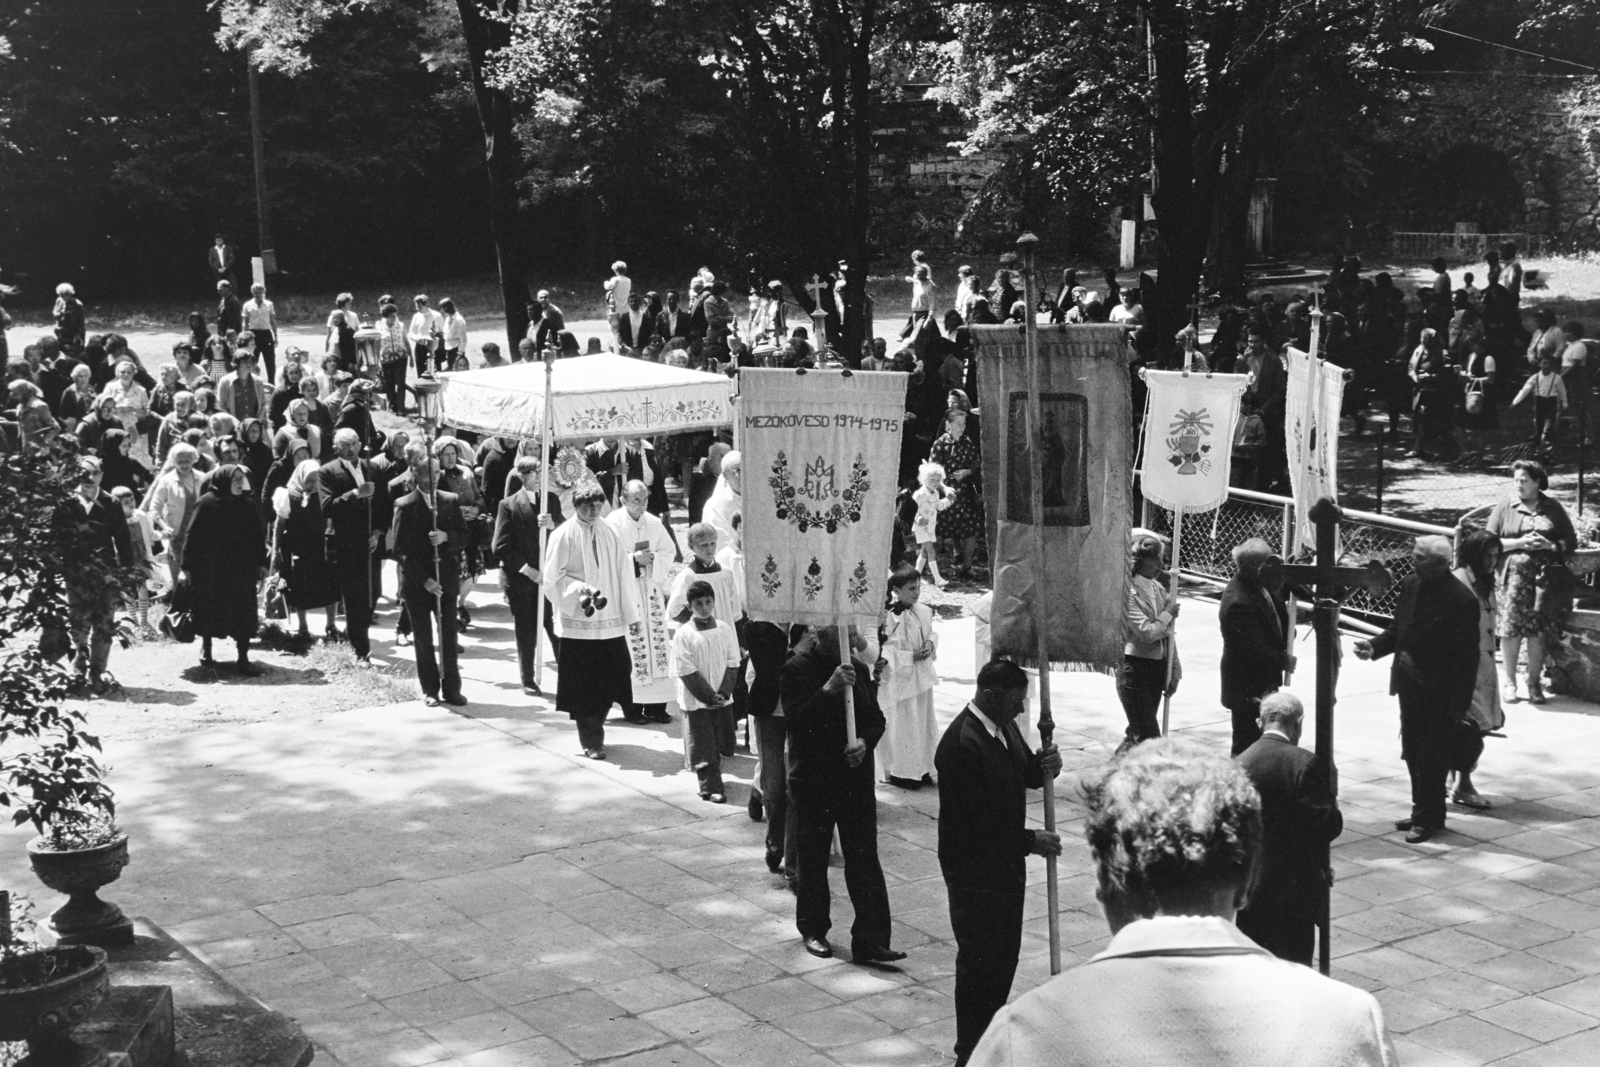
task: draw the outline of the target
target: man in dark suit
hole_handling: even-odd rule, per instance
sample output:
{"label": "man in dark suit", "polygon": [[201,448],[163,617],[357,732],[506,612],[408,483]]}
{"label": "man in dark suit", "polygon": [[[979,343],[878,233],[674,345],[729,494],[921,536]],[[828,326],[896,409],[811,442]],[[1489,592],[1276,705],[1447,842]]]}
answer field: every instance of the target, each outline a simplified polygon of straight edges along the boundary
{"label": "man in dark suit", "polygon": [[1024,671],[1008,660],[994,659],[978,670],[977,693],[944,733],[935,756],[940,799],[938,855],[950,902],[951,921],[957,944],[955,1000],[957,1021],[955,1052],[958,1067],[964,1065],[993,1016],[1007,1001],[1020,953],[1026,885],[1025,856],[1059,856],[1062,842],[1056,833],[1026,828],[1027,789],[1043,788],[1045,776],[1056,777],[1062,762],[1054,744],[1034,753],[1023,738],[1015,720],[1024,710],[1029,682]]}
{"label": "man in dark suit", "polygon": [[686,343],[691,337],[691,315],[679,308],[679,296],[676,290],[668,290],[666,294],[666,308],[657,316],[656,334],[665,344],[675,339],[683,339]]}
{"label": "man in dark suit", "polygon": [[320,467],[317,480],[322,513],[327,517],[326,556],[333,567],[344,604],[346,635],[357,658],[366,662],[370,654],[369,630],[373,615],[371,589],[371,556],[377,547],[380,535],[374,523],[374,501],[377,473],[369,461],[360,458],[361,439],[354,429],[339,429],[333,436],[334,458]]}
{"label": "man in dark suit", "polygon": [[1289,629],[1286,604],[1281,579],[1273,582],[1270,588],[1261,578],[1262,565],[1276,558],[1270,544],[1253,537],[1232,550],[1237,570],[1222,594],[1219,615],[1223,644],[1221,664],[1221,701],[1232,716],[1232,756],[1237,756],[1259,739],[1262,732],[1258,720],[1260,698],[1280,688],[1285,670],[1292,670],[1296,662],[1285,639]]}
{"label": "man in dark suit", "polygon": [[1425,842],[1445,826],[1446,780],[1458,722],[1470,706],[1477,671],[1479,610],[1475,593],[1451,574],[1451,542],[1441,537],[1419,537],[1411,555],[1415,572],[1404,580],[1394,621],[1380,636],[1355,643],[1356,657],[1365,660],[1396,656],[1391,670],[1391,692],[1399,697],[1402,751],[1412,781],[1412,817],[1396,821],[1396,829],[1408,832],[1407,843]]}
{"label": "man in dark suit", "polygon": [[[856,915],[851,933],[854,962],[884,965],[906,956],[890,948],[891,928],[889,901],[877,850],[873,749],[886,729],[869,668],[858,660],[841,663],[838,626],[798,628],[792,654],[780,673],[780,693],[788,730],[791,810],[796,826],[797,854],[796,920],[806,950],[817,957],[831,957],[828,870],[833,833],[837,826],[844,860],[846,886]],[[846,736],[845,691],[853,692],[857,737]]]}
{"label": "man in dark suit", "polygon": [[[418,676],[426,706],[438,706],[442,692],[444,702],[454,706],[465,706],[458,666],[455,604],[461,588],[457,553],[466,545],[467,529],[455,494],[435,490],[438,468],[424,442],[408,443],[406,453],[415,487],[396,502],[386,545],[398,561],[400,595],[412,620]],[[436,657],[433,626],[436,617],[441,625],[442,641]]]}
{"label": "man in dark suit", "polygon": [[[55,518],[56,525],[76,541],[79,549],[94,560],[93,568],[74,569],[66,575],[70,641],[75,649],[73,687],[85,687],[102,696],[117,684],[108,671],[117,602],[115,592],[106,587],[116,585],[117,568],[133,565],[131,538],[122,506],[100,487],[103,473],[100,459],[84,455],[78,459],[82,479],[71,502],[62,505]],[[65,642],[55,641],[56,646],[65,652]]]}
{"label": "man in dark suit", "polygon": [[[500,567],[502,586],[513,617],[522,686],[526,694],[538,694],[534,676],[536,632],[536,613],[540,602],[541,564],[539,532],[541,522],[538,503],[541,467],[538,456],[527,455],[516,458],[515,470],[523,485],[523,489],[504,498],[498,508],[491,550]],[[547,495],[544,527],[547,531],[564,521],[558,499],[554,493]],[[553,654],[559,645],[554,630],[552,605],[544,602],[543,621]]]}
{"label": "man in dark suit", "polygon": [[619,317],[617,329],[619,342],[623,349],[635,354],[640,353],[650,343],[656,332],[653,317],[643,306],[641,294],[631,291],[625,307]]}
{"label": "man in dark suit", "polygon": [[1261,865],[1250,899],[1235,921],[1242,932],[1280,958],[1312,966],[1316,925],[1330,878],[1327,845],[1342,832],[1342,816],[1330,787],[1327,770],[1313,754],[1299,747],[1304,711],[1300,700],[1286,691],[1268,695],[1260,701],[1261,738],[1236,758],[1260,794],[1262,806],[1263,842]]}

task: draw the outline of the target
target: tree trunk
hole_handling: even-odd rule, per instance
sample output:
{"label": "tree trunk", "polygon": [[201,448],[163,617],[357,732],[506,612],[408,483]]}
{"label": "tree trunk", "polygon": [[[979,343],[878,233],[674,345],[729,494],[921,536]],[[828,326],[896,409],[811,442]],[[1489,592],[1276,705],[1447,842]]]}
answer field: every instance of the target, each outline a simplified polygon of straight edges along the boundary
{"label": "tree trunk", "polygon": [[[509,24],[485,18],[476,0],[456,0],[469,57],[472,84],[484,135],[490,198],[490,224],[496,252],[509,347],[506,358],[515,358],[519,343],[527,334],[529,320],[526,307],[529,295],[525,278],[527,261],[521,232],[520,199],[517,187],[521,161],[513,130],[513,107],[507,94],[486,84],[484,73],[489,53],[509,44]],[[518,0],[500,0],[500,14],[514,14]]]}
{"label": "tree trunk", "polygon": [[876,0],[863,0],[858,27],[850,52],[849,83],[850,95],[849,224],[845,242],[850,267],[844,293],[845,318],[842,327],[840,356],[851,366],[858,365],[862,343],[873,336],[873,323],[867,313],[866,286],[872,259],[870,240],[872,123],[871,50],[875,32]]}
{"label": "tree trunk", "polygon": [[1220,186],[1216,201],[1214,240],[1214,266],[1211,283],[1220,293],[1224,301],[1243,301],[1246,289],[1245,265],[1248,258],[1247,233],[1248,219],[1255,181],[1261,167],[1261,156],[1258,139],[1247,124],[1231,153],[1227,170],[1220,176]]}

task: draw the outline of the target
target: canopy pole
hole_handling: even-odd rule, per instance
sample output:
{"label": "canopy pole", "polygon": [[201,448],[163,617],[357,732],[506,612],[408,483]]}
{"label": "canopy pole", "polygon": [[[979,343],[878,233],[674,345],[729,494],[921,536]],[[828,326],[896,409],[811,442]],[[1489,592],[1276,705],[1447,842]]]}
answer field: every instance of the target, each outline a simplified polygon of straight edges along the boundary
{"label": "canopy pole", "polygon": [[[840,620],[836,625],[839,654],[841,665],[849,667],[852,663],[848,621]],[[853,686],[844,691],[846,720],[847,746],[857,739],[856,721],[853,690]]]}
{"label": "canopy pole", "polygon": [[[1039,684],[1039,731],[1042,748],[1052,744],[1054,727],[1050,685],[1050,656],[1046,607],[1047,567],[1044,532],[1045,517],[1042,496],[1042,389],[1044,384],[1038,348],[1035,306],[1036,283],[1033,252],[1039,238],[1027,231],[1016,241],[1022,255],[1025,305],[1024,336],[1028,378],[1028,432],[1029,481],[1032,548],[1036,572],[1031,606],[1035,633]],[[1057,857],[1046,856],[1047,892],[1047,915],[1051,975],[1061,973],[1061,940],[1059,922],[1059,887]],[[1056,810],[1053,778],[1046,777],[1042,786],[1044,830],[1054,833],[1056,829]]]}
{"label": "canopy pole", "polygon": [[[1162,724],[1161,731],[1163,737],[1169,734],[1171,690],[1176,658],[1175,617],[1169,624],[1168,645],[1166,659],[1166,679],[1163,694]],[[1173,543],[1168,590],[1171,597],[1175,603],[1179,590],[1179,581],[1183,509],[1180,505],[1173,510]]]}
{"label": "canopy pole", "polygon": [[538,537],[539,551],[538,569],[540,573],[534,620],[535,637],[533,672],[535,687],[542,696],[544,627],[545,606],[548,595],[545,557],[546,553],[547,535],[544,521],[548,513],[547,504],[549,481],[550,450],[549,446],[553,367],[556,354],[555,349],[547,347],[542,355],[545,371],[544,397],[540,423],[540,468],[539,527]]}

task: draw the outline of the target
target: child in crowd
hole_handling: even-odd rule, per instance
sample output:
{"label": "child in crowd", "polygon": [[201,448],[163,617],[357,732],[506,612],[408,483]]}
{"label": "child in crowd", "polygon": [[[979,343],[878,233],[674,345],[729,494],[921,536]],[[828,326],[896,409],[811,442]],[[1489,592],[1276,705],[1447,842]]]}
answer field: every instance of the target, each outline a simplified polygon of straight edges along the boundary
{"label": "child in crowd", "polygon": [[924,461],[918,472],[919,487],[912,495],[918,509],[912,523],[913,538],[919,547],[914,569],[920,575],[926,567],[935,585],[941,587],[945,585],[938,568],[937,543],[937,513],[953,505],[955,494],[944,486],[945,471],[941,464]]}
{"label": "child in crowd", "polygon": [[883,779],[900,788],[915,790],[930,782],[939,737],[932,695],[938,680],[934,667],[936,645],[931,608],[920,603],[921,575],[913,567],[902,564],[895,568],[888,581],[891,600],[886,618],[881,654],[887,663],[879,682],[886,722],[885,734],[876,749]]}
{"label": "child in crowd", "polygon": [[[669,621],[685,626],[690,622],[692,612],[687,591],[697,581],[704,581],[714,594],[716,619],[727,624],[736,641],[744,612],[742,585],[736,580],[734,568],[720,564],[716,558],[718,537],[714,527],[702,521],[690,527],[686,536],[692,556],[685,567],[676,575],[665,612]],[[730,757],[735,753],[737,725],[742,709],[730,702],[716,709],[717,747],[722,755]]]}
{"label": "child in crowd", "polygon": [[1538,442],[1543,449],[1553,445],[1555,431],[1560,414],[1569,406],[1565,384],[1557,371],[1556,357],[1548,354],[1541,357],[1537,374],[1529,378],[1511,403],[1514,407],[1530,396],[1534,398],[1535,429],[1530,441]]}
{"label": "child in crowd", "polygon": [[729,707],[741,660],[738,640],[731,625],[717,617],[717,598],[709,582],[696,579],[689,584],[685,593],[691,616],[688,622],[677,630],[672,643],[672,674],[678,678],[678,701],[683,712],[686,767],[696,773],[700,798],[717,804],[726,802],[721,770],[723,711]]}
{"label": "child in crowd", "polygon": [[157,633],[149,623],[151,589],[154,582],[154,548],[155,540],[153,524],[146,512],[138,508],[134,491],[126,486],[117,486],[109,493],[121,506],[126,520],[132,546],[133,565],[140,573],[141,577],[138,583],[135,619],[141,636],[148,639],[156,637]]}

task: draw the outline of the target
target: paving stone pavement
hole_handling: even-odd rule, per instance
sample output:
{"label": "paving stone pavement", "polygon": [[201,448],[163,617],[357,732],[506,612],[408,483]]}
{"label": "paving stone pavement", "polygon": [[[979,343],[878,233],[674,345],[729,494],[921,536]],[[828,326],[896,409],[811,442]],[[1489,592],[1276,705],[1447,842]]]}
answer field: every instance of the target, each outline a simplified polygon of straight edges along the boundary
{"label": "paving stone pavement", "polygon": [[[570,722],[519,691],[509,616],[489,591],[477,594],[463,667],[470,706],[459,713],[411,704],[325,715],[307,707],[270,722],[109,747],[121,818],[133,837],[133,864],[105,895],[163,925],[249,991],[297,1019],[319,1044],[319,1061],[355,1067],[576,1065],[603,1062],[636,1067],[791,1067],[937,1065],[952,1058],[954,948],[935,854],[937,793],[879,788],[880,846],[904,968],[876,971],[805,955],[794,933],[792,896],[763,866],[762,832],[742,810],[753,760],[732,759],[727,807],[698,800],[675,727],[609,726],[608,763],[582,760]],[[1391,828],[1410,803],[1385,666],[1345,661],[1337,734],[1345,832],[1335,848],[1334,975],[1377,994],[1405,1065],[1559,1067],[1600,1063],[1600,757],[1593,707],[1566,700],[1508,708],[1507,739],[1490,739],[1477,780],[1496,808],[1481,814],[1452,809],[1448,834],[1410,847]],[[1107,941],[1075,799],[1077,776],[1105,763],[1123,721],[1108,677],[1057,674],[1053,691],[1066,770],[1056,787],[1067,846],[1061,862],[1061,929],[1067,966],[1093,956]],[[1173,703],[1173,726],[1225,747],[1228,721],[1216,702],[1217,639],[1214,606],[1199,600],[1186,605],[1181,637],[1187,679]],[[938,712],[948,723],[973,685],[970,619],[940,621]],[[1034,862],[1018,994],[1048,979],[1043,864]],[[0,882],[27,890],[42,910],[59,901],[28,874],[19,831],[0,852]],[[852,914],[835,871],[834,929],[847,932]],[[1310,695],[1310,643],[1297,689]]]}

